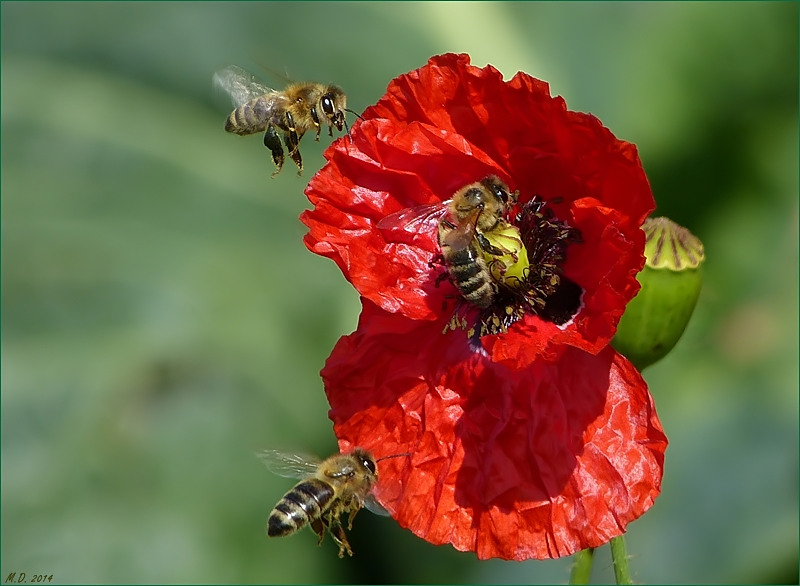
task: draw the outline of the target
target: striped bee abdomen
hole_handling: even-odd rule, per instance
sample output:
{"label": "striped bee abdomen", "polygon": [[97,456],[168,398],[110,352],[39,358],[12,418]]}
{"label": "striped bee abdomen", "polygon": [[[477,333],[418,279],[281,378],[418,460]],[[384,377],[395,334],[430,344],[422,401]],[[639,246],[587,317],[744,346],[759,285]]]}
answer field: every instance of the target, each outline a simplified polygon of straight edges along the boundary
{"label": "striped bee abdomen", "polygon": [[494,287],[488,269],[481,253],[471,246],[451,252],[448,258],[448,267],[453,280],[465,299],[479,307],[487,307],[492,303],[494,296]]}
{"label": "striped bee abdomen", "polygon": [[301,528],[306,524],[319,518],[334,497],[334,489],[328,484],[320,480],[313,478],[299,483],[287,493],[278,503],[269,515],[267,532],[269,537],[285,536]]}
{"label": "striped bee abdomen", "polygon": [[259,97],[238,107],[231,113],[226,122],[225,130],[239,135],[248,135],[265,130],[269,121],[270,114],[267,101],[264,97]]}

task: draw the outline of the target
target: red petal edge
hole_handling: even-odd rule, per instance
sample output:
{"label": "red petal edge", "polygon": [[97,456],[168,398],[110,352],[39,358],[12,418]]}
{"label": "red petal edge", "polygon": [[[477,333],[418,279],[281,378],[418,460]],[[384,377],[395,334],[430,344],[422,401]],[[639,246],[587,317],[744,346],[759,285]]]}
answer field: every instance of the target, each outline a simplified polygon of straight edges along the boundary
{"label": "red petal edge", "polygon": [[484,344],[499,362],[526,364],[543,357],[551,360],[557,345],[568,344],[595,353],[609,343],[623,310],[640,286],[634,277],[644,264],[641,222],[655,205],[634,145],[616,139],[594,116],[568,111],[561,97],[551,98],[547,84],[520,72],[506,83],[497,69],[472,67],[467,56],[448,54],[432,58],[426,66],[391,81],[385,96],[352,126],[350,139],[337,140],[326,153],[329,162],[311,181],[306,192],[315,207],[300,217],[311,228],[305,239],[308,249],[333,259],[360,294],[384,309],[414,319],[441,320],[445,297],[453,288],[435,287],[435,272],[427,265],[437,250],[434,234],[424,234],[415,242],[392,242],[375,226],[381,218],[401,209],[446,200],[461,186],[494,173],[519,190],[523,201],[537,195],[549,201],[558,216],[581,231],[583,243],[569,247],[565,274],[585,289],[584,307],[573,323],[562,330],[533,316],[512,328],[518,337],[506,336],[507,347],[497,347],[496,340],[485,339]]}
{"label": "red petal edge", "polygon": [[[660,490],[666,441],[645,383],[634,367],[608,345],[626,304],[639,291],[635,276],[644,264],[642,222],[655,205],[635,146],[618,139],[593,116],[567,110],[563,98],[550,96],[548,84],[520,72],[507,82],[494,67],[474,68],[466,55],[447,54],[431,58],[428,64],[390,82],[386,95],[325,152],[328,162],[305,190],[314,207],[300,218],[311,228],[305,238],[308,249],[333,259],[363,297],[358,331],[339,340],[322,373],[341,450],[362,446],[381,456],[412,452],[412,457],[382,460],[377,495],[399,523],[430,542],[476,552],[478,558],[539,559],[558,557],[601,544],[624,532],[626,525],[649,509]],[[429,262],[438,249],[435,234],[415,234],[398,242],[376,227],[381,218],[398,210],[447,200],[456,189],[493,173],[500,176],[526,200],[541,196],[559,219],[580,230],[583,242],[569,246],[564,273],[584,289],[582,310],[564,328],[528,315],[506,333],[482,338],[483,350],[471,348],[463,331],[440,333],[452,310],[442,308],[450,283],[437,287]]]}
{"label": "red petal edge", "polygon": [[381,461],[377,496],[400,524],[433,544],[449,543],[461,551],[475,551],[480,560],[494,557],[517,560],[562,557],[588,547],[596,547],[623,533],[627,524],[649,509],[659,492],[667,443],[644,380],[628,361],[609,346],[595,355],[567,347],[555,363],[535,363],[511,376],[508,370],[453,339],[444,340],[431,323],[408,321],[365,302],[358,331],[339,340],[322,373],[331,407],[330,414],[342,451],[360,445],[380,456],[411,452],[413,457]]}

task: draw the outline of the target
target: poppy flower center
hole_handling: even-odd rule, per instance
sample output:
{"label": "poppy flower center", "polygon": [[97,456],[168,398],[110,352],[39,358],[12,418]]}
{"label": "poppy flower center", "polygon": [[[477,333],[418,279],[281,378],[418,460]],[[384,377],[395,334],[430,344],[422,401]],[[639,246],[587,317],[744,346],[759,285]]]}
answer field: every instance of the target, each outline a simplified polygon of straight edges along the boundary
{"label": "poppy flower center", "polygon": [[[568,245],[581,241],[580,232],[557,218],[546,202],[536,197],[521,205],[516,204],[516,194],[512,194],[504,214],[490,230],[482,231],[479,225],[475,228],[476,249],[481,253],[475,264],[485,267],[493,293],[490,301],[479,306],[470,297],[465,295],[463,282],[456,284],[463,295],[444,331],[466,328],[468,337],[476,343],[481,336],[501,333],[530,313],[560,326],[569,322],[578,311],[583,289],[562,274]],[[452,260],[449,267],[451,282],[457,273],[452,269]],[[444,254],[445,265],[450,259]]]}

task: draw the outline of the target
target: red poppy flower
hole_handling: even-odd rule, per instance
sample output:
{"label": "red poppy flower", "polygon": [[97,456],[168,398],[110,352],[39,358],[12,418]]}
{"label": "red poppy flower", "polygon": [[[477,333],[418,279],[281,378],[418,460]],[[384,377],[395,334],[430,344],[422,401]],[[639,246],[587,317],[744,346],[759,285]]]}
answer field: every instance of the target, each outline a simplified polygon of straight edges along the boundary
{"label": "red poppy flower", "polygon": [[[432,58],[426,66],[391,81],[385,96],[351,127],[350,138],[338,140],[326,152],[327,163],[305,190],[314,207],[300,218],[311,228],[304,241],[311,250],[333,259],[362,296],[363,309],[356,332],[339,340],[322,372],[334,427],[343,451],[360,445],[380,456],[410,452],[410,457],[382,461],[377,496],[400,524],[434,544],[448,543],[486,558],[524,559],[558,557],[607,542],[651,506],[660,489],[666,440],[644,381],[634,367],[608,345],[626,304],[639,290],[635,275],[643,267],[644,234],[639,227],[655,204],[634,145],[616,139],[594,116],[568,111],[562,99],[550,97],[547,84],[521,73],[505,83],[497,69],[472,67],[467,56],[448,54]],[[459,189],[493,175],[517,194],[503,217],[519,237],[530,261],[521,287],[493,286],[497,292],[486,309],[468,303],[447,273],[436,229],[388,231],[378,224],[389,215],[448,201]]]}

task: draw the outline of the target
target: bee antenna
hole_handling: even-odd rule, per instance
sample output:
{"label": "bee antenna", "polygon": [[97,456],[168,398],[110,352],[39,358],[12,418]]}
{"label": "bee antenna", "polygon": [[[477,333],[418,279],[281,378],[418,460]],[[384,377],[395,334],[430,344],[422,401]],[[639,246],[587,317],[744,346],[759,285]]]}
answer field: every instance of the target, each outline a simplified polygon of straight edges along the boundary
{"label": "bee antenna", "polygon": [[[355,115],[357,118],[363,120],[363,118],[356,112],[350,109],[346,108],[345,107],[345,111]],[[349,128],[346,121],[345,117],[344,122],[347,136],[352,140],[352,136],[349,133]]]}
{"label": "bee antenna", "polygon": [[377,459],[376,463],[386,459],[388,459],[400,457],[410,457],[412,454],[409,452],[405,452],[407,453],[403,453],[385,456]]}
{"label": "bee antenna", "polygon": [[363,120],[363,118],[361,115],[354,111],[348,108],[345,108],[345,111],[355,115],[358,118]]}
{"label": "bee antenna", "polygon": [[349,133],[349,127],[347,123],[346,118],[343,118],[343,121],[346,132],[346,134],[351,140],[352,142],[352,138]]}

